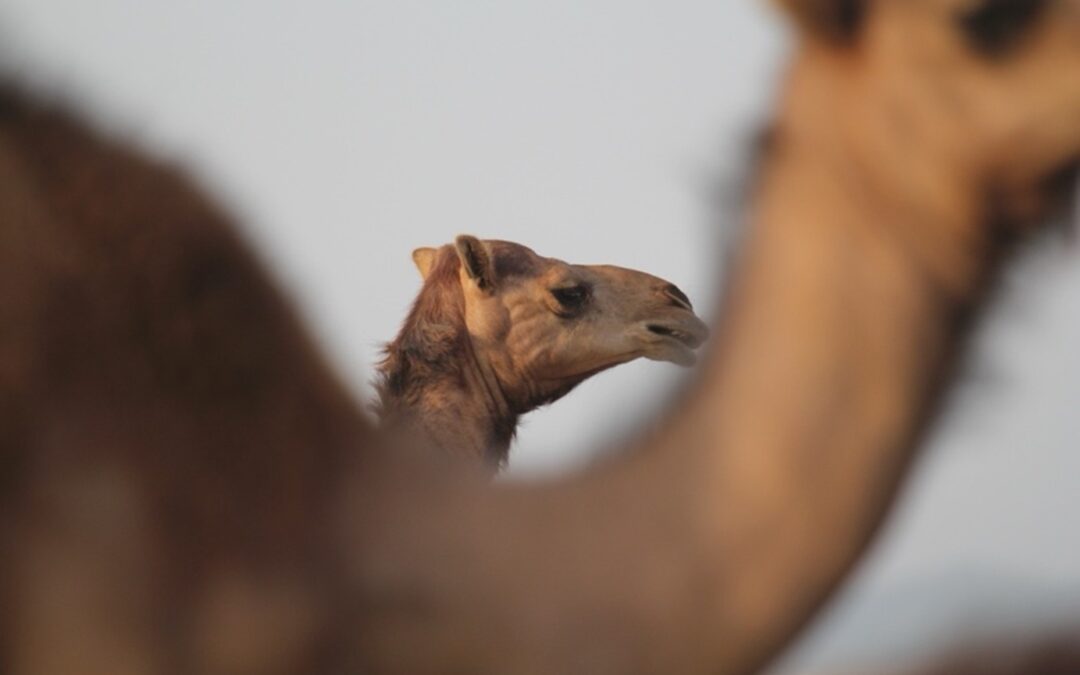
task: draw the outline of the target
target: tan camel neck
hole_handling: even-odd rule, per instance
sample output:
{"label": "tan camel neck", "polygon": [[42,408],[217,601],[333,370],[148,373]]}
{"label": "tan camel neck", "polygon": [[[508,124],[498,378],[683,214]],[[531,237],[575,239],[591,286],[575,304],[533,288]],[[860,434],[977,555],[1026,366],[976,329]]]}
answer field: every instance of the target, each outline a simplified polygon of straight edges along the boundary
{"label": "tan camel neck", "polygon": [[[732,571],[720,590],[726,606],[718,628],[726,637],[719,651],[738,656],[726,672],[746,672],[790,637],[856,560],[890,505],[950,366],[970,314],[978,302],[974,289],[984,287],[996,256],[982,244],[939,248],[929,258],[911,237],[918,232],[977,232],[977,221],[946,220],[947,205],[924,201],[905,211],[871,188],[877,178],[864,167],[782,127],[766,160],[739,266],[731,282],[718,353],[685,414],[694,421],[673,426],[689,432],[663,439],[661,444],[691,456],[700,491],[689,511],[706,515],[708,526],[730,549],[703,552]],[[932,223],[905,220],[931,210],[940,216]],[[731,550],[755,563],[732,565]],[[957,207],[952,213],[976,212]]]}
{"label": "tan camel neck", "polygon": [[461,418],[461,426],[472,435],[487,439],[484,448],[482,459],[495,467],[506,462],[520,413],[513,408],[494,369],[478,350],[470,335],[465,341],[465,351],[463,367],[465,388],[461,393],[468,399],[468,404],[462,407],[470,408],[475,414],[471,419]]}

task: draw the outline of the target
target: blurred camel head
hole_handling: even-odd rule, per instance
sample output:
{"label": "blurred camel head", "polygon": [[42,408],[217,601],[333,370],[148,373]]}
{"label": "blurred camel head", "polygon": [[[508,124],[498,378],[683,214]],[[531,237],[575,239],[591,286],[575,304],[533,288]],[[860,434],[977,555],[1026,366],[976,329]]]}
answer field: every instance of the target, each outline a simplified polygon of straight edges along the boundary
{"label": "blurred camel head", "polygon": [[1001,234],[1023,232],[1058,206],[1074,191],[1080,152],[1080,1],[1064,0],[780,0],[799,26],[800,48],[790,70],[776,121],[800,140],[800,150],[830,158],[834,170],[847,172],[848,195],[891,219],[893,230],[946,286],[958,286]]}
{"label": "blurred camel head", "polygon": [[468,456],[503,462],[519,415],[560,398],[585,379],[608,368],[642,357],[687,366],[694,364],[694,351],[704,340],[708,330],[694,312],[686,294],[670,282],[642,272],[608,265],[576,265],[541,256],[520,244],[461,235],[449,246],[415,249],[412,257],[425,282],[399,336],[388,347],[380,390],[382,417],[399,423],[408,419],[438,445]]}

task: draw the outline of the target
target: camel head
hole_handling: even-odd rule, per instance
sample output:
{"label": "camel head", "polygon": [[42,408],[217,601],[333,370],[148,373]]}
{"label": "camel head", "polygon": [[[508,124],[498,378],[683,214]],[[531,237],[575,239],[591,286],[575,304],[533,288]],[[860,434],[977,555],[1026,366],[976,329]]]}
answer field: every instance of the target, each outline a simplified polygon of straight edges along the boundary
{"label": "camel head", "polygon": [[836,153],[860,165],[865,195],[910,218],[978,222],[982,225],[1008,225],[1013,233],[1059,210],[1075,190],[1080,146],[1080,0],[780,0],[800,29],[800,55],[791,71],[784,114],[790,128],[805,128],[804,137],[817,136],[820,151]]}
{"label": "camel head", "polygon": [[412,256],[427,286],[446,282],[448,276],[460,286],[465,324],[472,348],[480,361],[493,372],[509,401],[521,410],[555,400],[588,377],[610,367],[642,357],[687,366],[694,364],[694,350],[704,342],[708,328],[695,314],[688,298],[675,284],[642,272],[609,265],[576,265],[538,255],[529,248],[512,242],[479,239],[464,235],[442,248],[419,248]]}

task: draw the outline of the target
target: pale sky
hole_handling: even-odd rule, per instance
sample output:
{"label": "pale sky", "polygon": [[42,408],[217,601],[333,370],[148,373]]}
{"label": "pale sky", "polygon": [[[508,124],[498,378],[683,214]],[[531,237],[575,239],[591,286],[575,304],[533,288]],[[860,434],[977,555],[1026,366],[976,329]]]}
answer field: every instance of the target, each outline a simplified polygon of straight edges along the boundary
{"label": "pale sky", "polygon": [[[446,243],[459,233],[515,240],[571,262],[620,264],[676,281],[707,314],[715,299],[720,260],[711,201],[718,183],[737,185],[750,137],[768,106],[788,35],[764,2],[721,0],[655,3],[636,0],[268,2],[261,0],[180,3],[139,0],[0,0],[3,55],[22,75],[67,91],[106,126],[190,167],[239,218],[299,305],[359,399],[368,399],[378,344],[392,338],[420,282],[408,256],[413,247]],[[1030,603],[1038,615],[1052,598],[1071,597],[1080,616],[1080,413],[1080,253],[1074,245],[1040,253],[1016,270],[979,340],[977,356],[887,532],[830,619],[821,624],[795,665],[824,665],[857,657],[868,622],[884,645],[925,638],[935,612],[984,615]],[[551,407],[528,416],[512,454],[512,479],[568,469],[650,417],[685,373],[670,365],[642,361],[599,376]],[[886,598],[903,597],[914,617],[904,627]],[[737,222],[737,203],[729,196],[721,210],[730,226]]]}

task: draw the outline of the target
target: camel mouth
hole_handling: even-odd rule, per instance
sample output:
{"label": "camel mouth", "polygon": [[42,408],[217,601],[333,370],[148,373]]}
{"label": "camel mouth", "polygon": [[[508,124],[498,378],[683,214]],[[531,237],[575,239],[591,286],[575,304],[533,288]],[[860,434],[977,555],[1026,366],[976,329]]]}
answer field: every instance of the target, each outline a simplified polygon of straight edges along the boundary
{"label": "camel mouth", "polygon": [[681,329],[659,324],[650,323],[646,325],[646,329],[650,332],[661,337],[674,340],[687,348],[692,350],[698,348],[704,341],[707,334],[703,331],[689,332]]}

